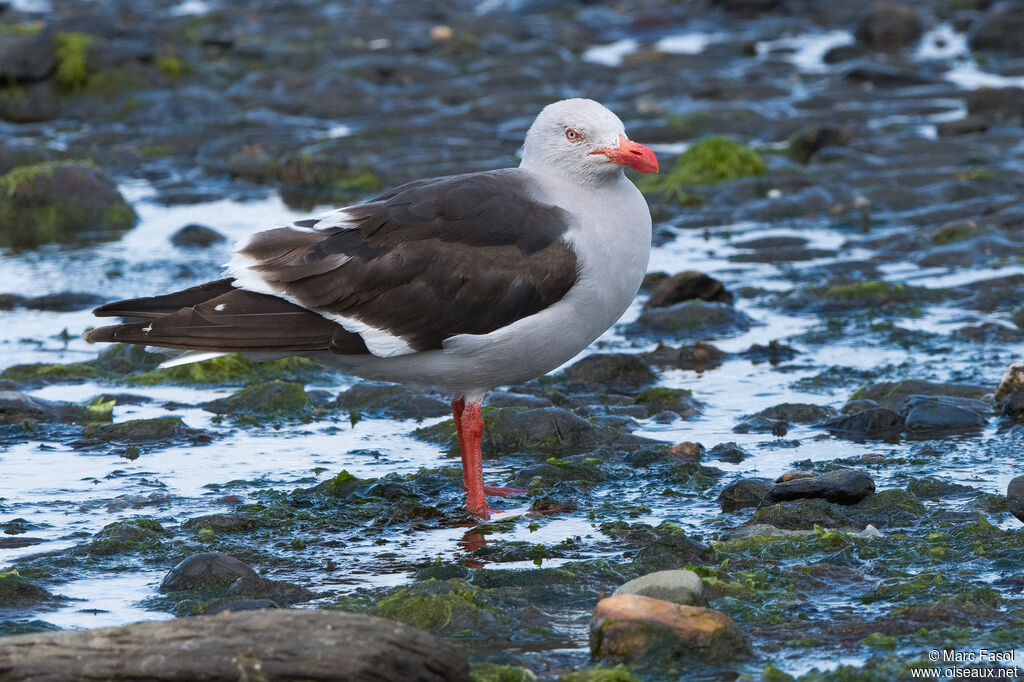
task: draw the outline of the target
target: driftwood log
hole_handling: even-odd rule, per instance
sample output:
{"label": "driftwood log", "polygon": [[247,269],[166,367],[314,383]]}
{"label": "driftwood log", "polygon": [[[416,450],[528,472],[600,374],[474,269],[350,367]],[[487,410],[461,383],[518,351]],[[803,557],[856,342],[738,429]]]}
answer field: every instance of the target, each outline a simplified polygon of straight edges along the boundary
{"label": "driftwood log", "polygon": [[432,682],[469,680],[468,666],[462,654],[433,635],[397,622],[365,615],[331,611],[282,609],[231,613],[79,631],[46,632],[0,638],[0,680],[24,682],[185,681],[265,682],[300,680],[362,682]]}

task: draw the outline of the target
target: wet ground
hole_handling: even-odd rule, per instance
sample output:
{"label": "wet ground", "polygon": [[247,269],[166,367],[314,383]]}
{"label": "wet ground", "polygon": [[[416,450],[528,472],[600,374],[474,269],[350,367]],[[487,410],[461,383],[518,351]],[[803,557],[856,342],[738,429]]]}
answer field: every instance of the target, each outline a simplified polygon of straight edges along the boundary
{"label": "wet ground", "polygon": [[[703,576],[710,606],[732,617],[751,646],[747,655],[692,661],[648,657],[627,662],[640,679],[903,679],[935,649],[1013,651],[1024,668],[1024,530],[1006,509],[1006,485],[1020,470],[1024,431],[992,401],[1002,373],[1024,351],[1024,105],[1024,54],[969,46],[991,14],[986,2],[912,2],[923,35],[901,48],[855,40],[864,10],[858,3],[742,2],[636,3],[253,3],[243,10],[216,3],[18,3],[0,14],[6,34],[56,34],[67,64],[70,34],[88,34],[83,70],[18,87],[39,95],[33,122],[0,122],[0,172],[29,163],[88,158],[106,170],[140,218],[133,229],[111,239],[7,249],[1,256],[0,388],[51,402],[9,411],[0,430],[0,629],[6,633],[109,625],[211,611],[244,600],[367,611],[433,630],[464,648],[481,679],[521,679],[487,664],[522,665],[544,680],[610,661],[590,660],[587,625],[594,603],[626,580],[655,570],[689,567]],[[236,238],[418,177],[512,165],[526,127],[542,105],[565,96],[592,96],[618,112],[633,139],[650,143],[662,160],[664,180],[645,185],[656,224],[650,272],[703,271],[723,283],[733,302],[687,302],[659,319],[643,305],[661,280],[653,276],[632,310],[585,354],[616,354],[604,373],[589,365],[492,395],[484,472],[489,482],[528,487],[530,496],[494,502],[503,512],[484,525],[464,515],[444,398],[412,389],[390,392],[305,363],[254,364],[231,358],[195,369],[153,370],[158,359],[83,342],[95,303],[182,288],[217,276]],[[867,472],[877,491],[855,506],[805,500],[723,512],[719,494],[738,480],[841,467]],[[177,562],[205,550],[230,553],[272,581],[240,592],[159,590],[161,580]],[[758,152],[760,166],[694,184],[685,152],[712,135],[724,135]],[[172,245],[177,230],[197,222],[226,237],[206,247]],[[892,408],[896,425],[867,428],[865,410]],[[720,349],[717,361],[693,361],[697,341]],[[923,403],[935,407],[927,424],[909,415]]]}

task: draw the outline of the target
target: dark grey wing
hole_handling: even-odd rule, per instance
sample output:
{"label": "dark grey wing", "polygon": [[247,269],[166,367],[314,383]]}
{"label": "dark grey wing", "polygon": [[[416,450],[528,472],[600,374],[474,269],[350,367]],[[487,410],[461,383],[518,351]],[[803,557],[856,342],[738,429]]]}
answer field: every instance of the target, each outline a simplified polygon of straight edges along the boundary
{"label": "dark grey wing", "polygon": [[398,188],[376,200],[283,228],[258,233],[239,251],[229,268],[236,286],[278,296],[323,315],[360,334],[373,353],[387,355],[441,348],[443,340],[459,334],[486,334],[542,310],[561,299],[577,280],[577,258],[564,237],[570,225],[566,211],[534,199],[529,177],[517,169],[424,180]]}

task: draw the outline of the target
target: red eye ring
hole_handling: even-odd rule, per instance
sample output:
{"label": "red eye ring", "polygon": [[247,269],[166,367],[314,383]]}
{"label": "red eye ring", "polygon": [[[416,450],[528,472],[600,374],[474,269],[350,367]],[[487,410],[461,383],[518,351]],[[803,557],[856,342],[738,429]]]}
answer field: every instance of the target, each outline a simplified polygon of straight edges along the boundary
{"label": "red eye ring", "polygon": [[577,142],[583,139],[584,135],[578,130],[574,128],[566,128],[565,133],[566,139],[572,142]]}

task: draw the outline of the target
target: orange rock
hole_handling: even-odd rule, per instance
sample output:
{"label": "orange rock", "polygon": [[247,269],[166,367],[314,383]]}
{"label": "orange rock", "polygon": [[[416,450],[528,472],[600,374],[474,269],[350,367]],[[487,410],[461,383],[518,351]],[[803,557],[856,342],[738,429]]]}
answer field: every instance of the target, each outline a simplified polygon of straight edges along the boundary
{"label": "orange rock", "polygon": [[701,444],[687,441],[672,446],[670,450],[673,460],[683,463],[698,462],[700,461],[704,452],[704,448]]}
{"label": "orange rock", "polygon": [[793,480],[808,478],[819,476],[816,472],[794,470],[786,472],[776,479],[776,483],[782,483]]}
{"label": "orange rock", "polygon": [[683,605],[634,594],[624,594],[601,599],[593,610],[590,628],[590,643],[592,654],[597,657],[629,659],[694,655],[709,661],[732,659],[745,654],[748,650],[746,641],[733,620],[723,613],[707,608]]}

